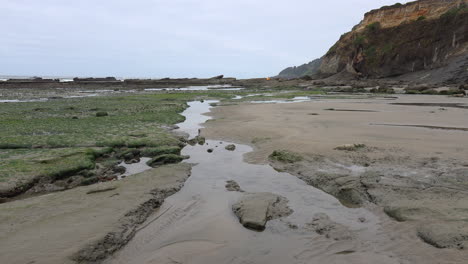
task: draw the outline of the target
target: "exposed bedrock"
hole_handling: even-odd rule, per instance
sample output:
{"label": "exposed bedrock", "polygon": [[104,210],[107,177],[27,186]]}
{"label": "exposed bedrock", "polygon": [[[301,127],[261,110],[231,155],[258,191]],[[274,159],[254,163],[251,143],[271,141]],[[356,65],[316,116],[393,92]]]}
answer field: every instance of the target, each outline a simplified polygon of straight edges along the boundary
{"label": "exposed bedrock", "polygon": [[248,193],[243,196],[240,201],[232,206],[233,211],[239,219],[241,224],[246,228],[258,231],[264,231],[267,221],[287,216],[291,214],[292,210],[287,206],[288,200],[281,196],[270,193]]}

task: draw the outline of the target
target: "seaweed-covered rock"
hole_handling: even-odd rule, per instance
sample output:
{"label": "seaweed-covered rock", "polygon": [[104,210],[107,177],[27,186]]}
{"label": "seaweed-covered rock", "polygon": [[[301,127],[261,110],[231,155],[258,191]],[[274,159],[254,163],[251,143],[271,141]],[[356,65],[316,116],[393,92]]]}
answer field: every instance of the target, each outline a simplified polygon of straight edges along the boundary
{"label": "seaweed-covered rock", "polygon": [[226,146],[225,149],[229,151],[233,151],[237,148],[236,147],[234,144],[230,144]]}
{"label": "seaweed-covered rock", "polygon": [[365,148],[367,146],[364,144],[346,144],[344,145],[338,146],[334,149],[336,150],[351,151],[357,151],[357,150]]}
{"label": "seaweed-covered rock", "polygon": [[184,158],[182,156],[175,154],[162,154],[164,155],[160,155],[148,161],[147,164],[148,166],[155,167],[166,164],[177,163],[181,162]]}
{"label": "seaweed-covered rock", "polygon": [[108,113],[106,112],[100,111],[102,112],[97,112],[96,115],[96,117],[103,117],[108,116]]}
{"label": "seaweed-covered rock", "polygon": [[268,157],[272,160],[274,160],[286,163],[292,163],[297,162],[303,160],[303,157],[299,155],[299,154],[284,150],[276,150]]}
{"label": "seaweed-covered rock", "polygon": [[234,180],[230,180],[228,181],[227,181],[225,186],[226,190],[230,191],[243,192],[244,192],[241,188],[239,184],[235,181]]}
{"label": "seaweed-covered rock", "polygon": [[83,179],[81,183],[81,185],[91,185],[98,182],[100,180],[96,177],[91,177],[89,178]]}
{"label": "seaweed-covered rock", "polygon": [[198,143],[200,145],[204,145],[206,141],[205,137],[199,136],[197,136],[192,139],[188,140],[187,143],[193,146],[197,144]]}

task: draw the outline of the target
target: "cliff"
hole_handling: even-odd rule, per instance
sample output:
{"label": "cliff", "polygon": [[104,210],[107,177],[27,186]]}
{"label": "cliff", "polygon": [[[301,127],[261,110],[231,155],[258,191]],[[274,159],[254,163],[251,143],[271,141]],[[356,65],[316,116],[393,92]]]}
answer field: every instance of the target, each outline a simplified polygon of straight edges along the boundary
{"label": "cliff", "polygon": [[309,75],[310,76],[316,74],[318,71],[322,61],[322,59],[316,59],[306,64],[304,64],[300,66],[289,67],[280,72],[276,77],[281,78],[289,79],[293,78],[297,78],[301,77],[305,75]]}
{"label": "cliff", "polygon": [[350,73],[357,78],[384,78],[400,76],[409,74],[412,78],[434,82],[453,82],[458,83],[468,81],[468,0],[420,0],[404,4],[396,4],[392,6],[387,6],[366,13],[363,20],[349,32],[341,36],[337,43],[323,57],[317,75],[323,77],[334,75],[340,73]]}
{"label": "cliff", "polygon": [[423,16],[427,19],[437,19],[444,13],[453,8],[458,8],[460,4],[467,1],[449,0],[419,0],[421,1],[410,2],[406,4],[397,4],[390,6],[385,6],[379,9],[373,10],[365,14],[364,19],[352,30],[359,31],[365,30],[366,26],[376,22],[380,23],[382,28],[395,27],[405,23],[410,23],[417,20]]}

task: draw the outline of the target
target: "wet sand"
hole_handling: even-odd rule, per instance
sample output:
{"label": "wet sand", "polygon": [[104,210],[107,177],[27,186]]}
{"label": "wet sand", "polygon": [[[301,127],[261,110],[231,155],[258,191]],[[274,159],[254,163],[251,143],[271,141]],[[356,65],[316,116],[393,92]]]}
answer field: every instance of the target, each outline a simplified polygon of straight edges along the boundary
{"label": "wet sand", "polygon": [[[450,131],[408,127],[386,128],[369,125],[377,120],[387,123],[394,121],[432,125],[457,126],[465,123],[466,113],[456,109],[447,114],[441,109],[388,105],[388,101],[379,99],[341,100],[325,99],[305,103],[285,104],[247,104],[212,108],[212,115],[215,120],[205,124],[202,134],[208,138],[207,145],[187,146],[182,153],[191,157],[187,162],[195,163],[192,173],[183,190],[167,199],[160,212],[147,222],[128,245],[104,263],[422,263],[465,263],[468,256],[468,251],[452,248],[439,249],[422,241],[417,234],[418,221],[398,222],[385,214],[380,204],[368,202],[359,207],[348,207],[327,191],[307,185],[307,175],[301,178],[300,170],[313,170],[310,166],[329,172],[344,172],[350,175],[360,175],[375,164],[365,166],[360,163],[363,157],[374,158],[378,167],[382,169],[402,163],[402,172],[409,169],[402,159],[406,159],[417,168],[425,166],[417,162],[437,154],[442,161],[462,162],[467,153],[464,131]],[[261,232],[244,229],[230,208],[242,195],[238,192],[230,192],[225,189],[225,182],[235,180],[245,192],[270,192],[287,198],[289,207],[294,211],[291,215],[268,222],[265,230]],[[271,163],[276,168],[290,173],[276,171],[270,166],[267,157],[274,149],[285,149],[301,153],[306,159],[301,163],[285,166],[281,164]],[[364,143],[369,146],[364,153],[351,153],[334,150],[336,146],[349,143]],[[462,208],[466,201],[452,195],[451,200],[434,200],[437,204],[455,202],[458,209]],[[329,108],[375,110],[379,112],[339,112],[323,110]],[[401,197],[377,193],[382,190],[375,187],[376,197],[401,202]],[[441,97],[404,97],[396,101],[445,99]],[[236,151],[225,151],[224,146],[231,143],[228,139],[236,141]],[[407,171],[409,178],[413,177],[417,180],[425,175]],[[315,164],[316,153],[327,158]],[[429,201],[416,196],[415,200]],[[445,168],[453,164],[444,163]],[[409,189],[414,195],[415,190]]]}
{"label": "wet sand", "polygon": [[[69,258],[86,246],[97,242],[110,232],[119,232],[121,221],[129,211],[137,208],[153,198],[152,190],[157,189],[162,191],[166,189],[170,190],[179,188],[188,177],[190,173],[190,166],[186,164],[177,164],[149,170],[141,174],[130,176],[123,180],[103,183],[77,188],[63,192],[59,192],[6,203],[0,205],[0,263],[17,264],[33,263],[50,264],[76,263]],[[130,228],[132,223],[126,223]]]}
{"label": "wet sand", "polygon": [[[445,108],[438,106],[393,105],[389,103],[455,103],[468,104],[468,98],[450,98],[445,96],[399,95],[397,100],[391,100],[383,98],[369,99],[319,99],[309,102],[289,104],[248,104],[224,106],[213,109],[211,114],[216,121],[207,123],[203,133],[207,138],[223,139],[255,145],[255,151],[246,155],[246,161],[257,163],[266,163],[268,155],[275,149],[287,149],[302,153],[322,154],[328,156],[338,156],[344,153],[334,151],[335,147],[343,144],[360,143],[387,150],[397,150],[411,156],[426,157],[436,156],[464,161],[468,155],[468,133],[461,131],[444,131],[424,128],[406,127],[374,126],[371,124],[419,125],[449,127],[468,128],[468,113],[466,109],[454,108]],[[378,112],[352,112],[330,111],[326,109],[353,109],[377,111]]]}
{"label": "wet sand", "polygon": [[[192,157],[187,162],[198,164],[192,168],[192,175],[181,191],[167,199],[160,211],[135,237],[127,246],[105,263],[299,263],[303,261],[317,259],[311,256],[309,251],[314,243],[321,244],[321,249],[325,250],[324,244],[333,248],[330,252],[339,252],[345,250],[351,250],[355,247],[350,243],[345,243],[341,246],[329,244],[306,225],[312,221],[312,216],[317,213],[325,213],[335,220],[355,231],[362,230],[360,236],[372,239],[374,233],[378,232],[378,218],[368,210],[347,208],[339,203],[335,198],[306,184],[288,173],[278,173],[271,166],[247,164],[243,160],[243,155],[253,150],[249,146],[237,145],[235,151],[224,150],[224,146],[231,143],[208,140],[206,145],[187,146],[182,153]],[[227,180],[236,180],[246,193],[269,192],[285,196],[289,201],[288,205],[295,212],[287,217],[268,222],[265,232],[252,231],[244,228],[231,210],[232,205],[241,197],[241,193],[226,191],[225,186]],[[208,153],[207,148],[214,148],[214,153]],[[365,224],[358,219],[365,218]],[[291,226],[298,226],[293,230]]]}
{"label": "wet sand", "polygon": [[[304,103],[286,104],[244,104],[240,106],[226,106],[213,109],[211,114],[216,120],[208,123],[202,134],[211,139],[225,139],[254,146],[254,151],[243,156],[247,162],[255,164],[270,164],[279,170],[286,171],[316,187],[338,197],[346,190],[362,196],[361,206],[369,209],[379,217],[378,232],[374,233],[371,247],[366,248],[365,242],[358,238],[352,241],[359,249],[354,253],[346,255],[346,263],[384,263],[384,256],[389,256],[397,263],[464,263],[468,258],[466,224],[468,205],[468,160],[468,131],[468,111],[462,107],[450,108],[441,106],[454,103],[464,105],[468,103],[467,98],[451,98],[443,96],[421,96],[399,95],[393,100],[384,98],[362,99],[322,99]],[[299,153],[304,156],[304,161],[290,165],[269,161],[268,157],[273,151],[283,149]],[[366,144],[362,151],[341,151],[334,148],[345,144]],[[332,251],[324,250],[319,259],[341,263],[337,256],[329,257]],[[457,128],[456,130],[434,129],[439,127]],[[360,111],[329,111],[333,109],[344,109]],[[396,126],[377,126],[376,123],[391,124]],[[420,102],[433,104],[420,106]],[[436,229],[444,230],[434,235]],[[383,213],[383,209],[394,219]],[[313,256],[307,260],[314,262]],[[427,238],[428,228],[431,235]],[[433,246],[449,248],[440,249]],[[422,238],[431,245],[424,243]]]}
{"label": "wet sand", "polygon": [[[381,98],[359,99],[314,99],[307,102],[284,104],[241,104],[211,108],[212,121],[206,122],[211,117],[200,115],[209,110],[209,102],[193,102],[185,112],[186,122],[179,124],[180,130],[192,137],[198,134],[199,123],[203,123],[202,135],[207,137],[206,145],[185,146],[182,154],[191,156],[185,163],[144,172],[142,177],[131,176],[114,184],[119,186],[102,186],[108,191],[86,194],[97,186],[83,187],[67,191],[0,205],[2,213],[1,258],[10,263],[72,263],[70,257],[85,246],[94,244],[115,227],[115,221],[130,209],[150,198],[149,192],[155,187],[168,186],[185,181],[190,164],[194,164],[191,175],[182,190],[169,197],[158,210],[151,211],[147,220],[136,228],[133,239],[124,247],[108,258],[105,263],[349,263],[466,263],[468,251],[454,247],[439,249],[422,241],[417,231],[426,218],[430,218],[432,224],[450,227],[449,221],[459,223],[468,218],[468,179],[461,174],[456,178],[452,171],[468,168],[468,131],[434,129],[430,127],[468,128],[467,109],[413,105],[422,102],[467,104],[467,99],[438,96],[400,96],[396,99]],[[234,179],[246,193],[269,192],[286,197],[293,214],[268,222],[263,232],[248,230],[241,225],[231,208],[244,194],[226,191],[225,183]],[[366,199],[358,206],[351,206],[336,197],[335,191],[344,182],[351,182],[358,192],[366,192]],[[303,154],[303,162],[284,164],[268,161],[268,155],[279,148]],[[398,222],[383,212],[391,206],[398,209],[409,208],[410,213],[404,213],[411,221]],[[360,151],[339,151],[336,146],[359,143],[367,146]],[[317,172],[329,175],[332,179],[322,185],[317,183]],[[236,151],[227,151],[224,147],[234,141],[236,145]],[[97,250],[81,251],[81,257],[91,256]],[[102,199],[87,199],[91,195],[102,195]],[[376,126],[377,122],[399,126]],[[370,178],[362,178],[368,172],[374,173]],[[44,236],[37,236],[38,225]],[[330,111],[330,109],[344,109],[352,111]],[[369,182],[377,177],[379,182]],[[405,103],[396,106],[389,103]],[[40,243],[45,238],[50,242]]]}

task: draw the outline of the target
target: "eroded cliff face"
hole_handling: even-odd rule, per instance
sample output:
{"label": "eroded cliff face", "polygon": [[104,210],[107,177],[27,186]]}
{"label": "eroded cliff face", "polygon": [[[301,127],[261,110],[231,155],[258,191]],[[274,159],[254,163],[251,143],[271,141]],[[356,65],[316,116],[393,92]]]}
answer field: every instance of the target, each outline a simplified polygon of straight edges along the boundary
{"label": "eroded cliff face", "polygon": [[364,20],[353,29],[356,31],[364,30],[367,25],[377,22],[379,22],[382,28],[393,27],[398,26],[404,23],[408,23],[414,21],[423,16],[427,19],[436,19],[452,8],[459,7],[460,4],[467,1],[457,0],[422,0],[420,1],[412,2],[405,4],[396,4],[392,6],[386,6],[379,9],[373,10],[365,14]]}
{"label": "eroded cliff face", "polygon": [[[429,70],[446,66],[454,60],[466,59],[466,63],[458,63],[464,67],[468,67],[468,0],[421,0],[403,5],[399,4],[368,12],[362,22],[355,26],[352,31],[342,35],[340,39],[328,52],[324,57],[319,69],[322,76],[327,76],[342,72],[353,73],[357,76],[375,78],[390,77],[423,70]],[[468,69],[459,69],[455,72],[466,74],[468,79]]]}

